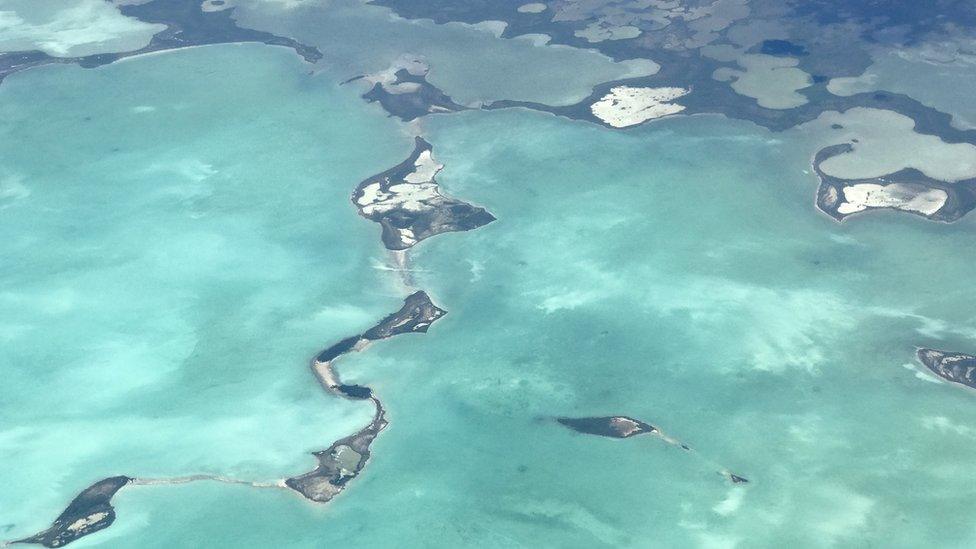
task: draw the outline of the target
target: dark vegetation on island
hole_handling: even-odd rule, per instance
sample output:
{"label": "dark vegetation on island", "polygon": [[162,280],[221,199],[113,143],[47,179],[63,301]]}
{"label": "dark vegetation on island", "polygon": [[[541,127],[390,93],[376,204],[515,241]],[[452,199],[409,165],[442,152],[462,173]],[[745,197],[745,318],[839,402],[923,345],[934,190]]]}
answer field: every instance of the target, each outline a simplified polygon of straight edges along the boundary
{"label": "dark vegetation on island", "polygon": [[[555,417],[556,422],[572,430],[583,434],[611,438],[624,439],[647,434],[654,435],[671,445],[676,446],[689,453],[694,453],[691,447],[665,434],[655,426],[628,416],[593,416],[591,417]],[[749,479],[722,468],[718,473],[735,484],[749,483]],[[709,460],[709,465],[717,465]]]}
{"label": "dark vegetation on island", "polygon": [[[565,107],[502,99],[484,107],[488,109],[522,107],[601,124],[589,107],[616,86],[680,86],[694,91],[681,99],[685,114],[713,113],[748,121],[777,132],[814,120],[824,112],[863,107],[891,110],[912,117],[919,133],[934,135],[949,143],[976,143],[976,130],[952,127],[951,117],[908,96],[884,91],[835,96],[826,89],[830,78],[860,75],[872,62],[863,48],[838,40],[820,39],[821,26],[845,23],[862,26],[865,41],[899,40],[909,44],[940,28],[940,18],[965,27],[976,25],[976,13],[966,1],[938,0],[938,8],[905,0],[882,3],[852,3],[839,0],[753,2],[781,8],[785,17],[800,22],[798,35],[761,41],[748,47],[748,52],[799,58],[799,68],[811,75],[811,85],[798,91],[810,102],[787,110],[760,107],[754,99],[738,94],[725,82],[711,78],[715,70],[731,64],[701,54],[696,47],[674,47],[686,29],[670,30],[672,41],[656,41],[649,26],[641,39],[588,42],[575,33],[596,18],[553,19],[550,7],[540,13],[520,13],[516,8],[526,0],[487,2],[480,0],[372,0],[407,18],[429,18],[440,23],[497,20],[506,22],[505,38],[530,33],[547,33],[554,43],[596,49],[616,60],[647,58],[658,62],[662,69],[654,75],[599,84],[585,100]],[[362,334],[344,339],[319,353],[311,364],[327,390],[340,397],[371,401],[376,410],[368,426],[314,453],[317,463],[312,471],[283,480],[283,484],[313,502],[329,502],[363,471],[371,455],[371,444],[388,424],[385,409],[370,387],[340,382],[334,368],[335,360],[372,342],[407,333],[423,333],[447,312],[433,304],[426,292],[419,291],[407,297],[402,307]],[[432,171],[428,179],[408,182],[407,177],[418,172],[418,160],[433,147],[418,136],[412,156],[400,164],[359,184],[351,197],[361,215],[381,225],[384,245],[391,250],[404,250],[437,233],[472,230],[496,220],[487,210],[440,194]],[[0,79],[19,70],[52,63],[73,63],[85,68],[101,66],[134,55],[198,45],[254,41],[293,49],[308,62],[317,62],[323,55],[316,49],[289,38],[236,26],[232,8],[202,12],[199,0],[152,0],[142,4],[119,6],[124,15],[167,26],[140,50],[58,59],[38,50],[0,53]],[[813,167],[820,179],[816,206],[839,221],[852,214],[837,211],[845,188],[855,184],[899,185],[908,193],[939,189],[949,195],[944,205],[932,215],[910,212],[937,221],[954,222],[976,207],[976,179],[950,183],[933,179],[912,168],[870,179],[847,180],[825,175],[819,166],[829,158],[852,151],[850,143],[826,147],[816,154]],[[110,526],[116,517],[111,501],[116,492],[138,479],[118,475],[98,481],[78,494],[46,530],[14,542],[59,547]],[[405,121],[436,113],[454,112],[466,109],[427,80],[427,73],[399,67],[388,80],[375,82],[362,97]],[[581,434],[620,439],[651,433],[691,453],[691,448],[667,437],[654,426],[629,416],[557,417],[557,423]],[[976,389],[976,356],[924,348],[917,350],[918,360],[941,379]],[[391,187],[416,188],[419,200],[404,200]],[[722,470],[734,484],[749,483],[747,478]]]}
{"label": "dark vegetation on island", "polygon": [[953,383],[976,389],[976,356],[968,354],[924,348],[920,348],[916,351],[918,360],[932,372],[941,378]]}
{"label": "dark vegetation on island", "polygon": [[362,334],[346,338],[319,353],[312,363],[312,367],[325,389],[342,396],[357,400],[373,399],[372,390],[367,387],[342,383],[334,369],[332,363],[341,356],[364,347],[369,343],[406,333],[425,333],[434,322],[446,314],[446,311],[433,304],[426,292],[417,291],[406,298],[401,309],[385,318]]}
{"label": "dark vegetation on island", "polygon": [[382,225],[382,242],[389,250],[405,250],[425,239],[446,232],[468,231],[495,221],[495,217],[485,209],[441,194],[434,178],[439,167],[420,177],[411,177],[419,173],[418,159],[423,158],[430,163],[434,162],[431,155],[432,145],[422,138],[416,137],[414,150],[408,158],[393,168],[366,179],[357,186],[352,196],[352,201],[362,216]]}
{"label": "dark vegetation on island", "polygon": [[330,501],[344,489],[349,481],[357,477],[366,465],[371,453],[370,448],[371,444],[388,423],[385,418],[385,410],[380,400],[374,396],[371,389],[364,386],[343,384],[339,381],[332,362],[347,353],[356,350],[357,346],[407,333],[426,333],[432,324],[447,312],[433,304],[426,292],[417,291],[406,298],[400,310],[386,317],[361,335],[347,338],[320,353],[313,362],[312,368],[326,389],[339,396],[357,400],[369,399],[375,407],[374,417],[370,424],[357,433],[334,442],[329,448],[313,453],[318,462],[315,469],[302,475],[286,479],[286,485],[310,500],[322,503]]}
{"label": "dark vegetation on island", "polygon": [[[508,38],[528,34],[546,34],[553,44],[595,49],[615,60],[650,59],[661,65],[657,74],[602,83],[577,104],[557,106],[518,100],[497,100],[483,107],[487,109],[526,108],[611,127],[592,113],[591,106],[618,86],[645,87],[680,87],[692,91],[680,99],[683,115],[716,114],[752,122],[776,132],[816,119],[823,113],[861,107],[895,111],[914,119],[918,133],[938,136],[947,143],[976,143],[976,129],[958,129],[951,124],[951,116],[904,94],[876,90],[842,97],[829,92],[827,85],[832,78],[860,76],[873,63],[871,48],[897,48],[917,45],[928,40],[945,43],[960,29],[976,28],[976,13],[971,2],[960,0],[864,2],[785,0],[749,0],[736,20],[718,22],[704,33],[699,26],[716,4],[713,0],[690,0],[680,3],[634,0],[579,2],[548,0],[539,12],[518,11],[524,0],[485,1],[480,0],[370,0],[410,19],[433,19],[436,23],[498,21],[507,23],[501,37]],[[733,57],[723,58],[705,50],[705,46],[730,46],[743,44],[737,53],[796,57],[798,68],[811,76],[810,85],[797,91],[808,100],[805,104],[783,110],[761,107],[755,99],[739,94],[726,82],[712,78],[718,68],[740,69]],[[929,179],[916,172],[906,171],[886,177],[898,177],[910,185],[944,188],[955,185],[944,209],[928,218],[942,222],[957,219],[972,209],[974,186],[970,180],[961,185]],[[595,26],[606,29],[623,25],[640,30],[635,37],[592,40],[588,30]],[[774,28],[752,42],[741,42],[742,34],[756,31],[752,24]],[[695,17],[675,16],[670,10],[675,8],[700,10]],[[827,207],[826,213],[839,217]]]}
{"label": "dark vegetation on island", "polygon": [[406,298],[404,304],[399,311],[386,317],[363,334],[363,338],[372,341],[383,339],[406,333],[426,333],[432,324],[434,322],[446,314],[446,311],[434,305],[426,292],[422,291],[417,291]]}
{"label": "dark vegetation on island", "polygon": [[[913,168],[908,168],[889,174],[877,177],[862,179],[844,179],[828,175],[822,171],[821,164],[829,158],[851,152],[853,148],[851,144],[845,143],[824,148],[815,155],[813,164],[814,170],[820,180],[816,203],[818,208],[840,222],[850,216],[876,209],[891,209],[908,213],[932,220],[950,223],[958,220],[976,207],[976,178],[955,182],[947,182],[932,178]],[[900,196],[907,200],[935,189],[943,191],[947,197],[945,203],[934,213],[928,214],[920,211],[901,209],[892,206],[882,207],[869,207],[858,212],[848,213],[840,211],[840,207],[845,203],[845,188],[866,184],[878,185],[891,189],[895,184]]]}
{"label": "dark vegetation on island", "polygon": [[108,527],[114,522],[116,515],[111,500],[115,493],[134,479],[124,476],[115,476],[98,481],[84,490],[70,502],[67,508],[57,517],[49,528],[32,536],[12,542],[40,544],[49,547],[60,547],[87,535]]}
{"label": "dark vegetation on island", "polygon": [[347,483],[361,473],[371,455],[370,448],[371,444],[388,423],[385,419],[385,411],[378,399],[370,398],[375,406],[375,415],[370,424],[355,434],[338,440],[327,449],[313,453],[318,462],[316,468],[304,474],[286,479],[286,485],[308,499],[320,503],[328,502],[344,489]]}
{"label": "dark vegetation on island", "polygon": [[625,416],[605,416],[601,417],[588,417],[580,418],[560,417],[556,419],[559,423],[580,433],[615,438],[627,438],[642,434],[658,432],[655,427],[642,421]]}
{"label": "dark vegetation on island", "polygon": [[[316,468],[307,473],[286,479],[280,484],[271,485],[232,480],[214,475],[199,475],[169,479],[144,480],[127,476],[114,476],[99,481],[82,491],[54,521],[48,529],[31,536],[12,542],[40,544],[49,547],[60,547],[108,527],[115,521],[116,514],[110,500],[118,491],[131,483],[144,484],[168,484],[202,480],[211,480],[261,486],[286,486],[310,500],[321,503],[328,502],[344,489],[349,481],[359,475],[370,457],[370,445],[387,424],[384,407],[367,386],[338,384],[325,388],[339,396],[360,400],[371,400],[375,408],[375,416],[368,426],[354,434],[336,441],[326,449],[313,454],[318,462]],[[361,335],[345,339],[319,354],[313,362],[313,370],[324,357],[331,374],[332,360],[355,349],[355,344],[360,341],[376,341],[407,333],[425,333],[433,322],[445,315],[446,311],[433,304],[426,292],[418,291],[406,298],[400,310],[386,317]]]}
{"label": "dark vegetation on island", "polygon": [[453,101],[453,99],[428,81],[429,66],[422,59],[408,58],[390,68],[386,73],[370,79],[375,82],[370,90],[361,97],[370,102],[378,102],[382,108],[392,116],[408,121],[430,114],[457,112],[468,108]]}

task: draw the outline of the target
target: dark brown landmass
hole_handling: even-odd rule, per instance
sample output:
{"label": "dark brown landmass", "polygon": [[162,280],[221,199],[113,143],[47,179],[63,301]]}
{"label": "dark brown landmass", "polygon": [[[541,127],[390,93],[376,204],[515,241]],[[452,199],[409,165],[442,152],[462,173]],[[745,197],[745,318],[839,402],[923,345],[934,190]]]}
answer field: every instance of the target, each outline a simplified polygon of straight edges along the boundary
{"label": "dark brown landmass", "polygon": [[302,475],[286,479],[286,485],[310,500],[321,503],[328,502],[344,489],[347,483],[358,475],[365,466],[370,456],[370,446],[377,436],[389,423],[384,419],[385,411],[377,398],[370,398],[376,407],[374,419],[368,426],[353,435],[334,442],[329,448],[313,453],[319,463],[315,469]]}
{"label": "dark brown landmass", "polygon": [[362,334],[346,338],[319,353],[312,362],[312,368],[325,390],[344,397],[357,400],[373,399],[371,389],[365,386],[345,384],[341,382],[333,364],[336,359],[350,352],[360,350],[370,343],[405,333],[426,333],[431,324],[446,314],[446,311],[434,305],[425,291],[417,291],[406,298],[400,310],[386,317]]}
{"label": "dark brown landmass", "polygon": [[[878,177],[863,179],[842,179],[824,173],[821,169],[821,164],[829,158],[852,151],[853,145],[845,143],[824,148],[817,153],[814,159],[813,167],[820,180],[816,203],[818,208],[835,219],[841,221],[852,215],[880,209],[887,209],[909,213],[935,221],[950,223],[961,218],[976,207],[976,178],[955,182],[942,181],[929,177],[915,169],[904,169],[894,173]],[[871,206],[855,211],[844,211],[845,199],[845,189],[852,186],[866,184],[884,187],[905,203],[914,197],[923,196],[934,189],[945,193],[946,199],[943,205],[937,210],[931,213],[895,206]]]}
{"label": "dark brown landmass", "polygon": [[322,351],[312,362],[312,369],[325,389],[339,396],[356,400],[371,400],[375,407],[375,414],[371,423],[357,433],[334,442],[329,448],[313,453],[318,462],[316,468],[307,473],[284,480],[286,485],[310,500],[322,503],[328,502],[343,490],[349,481],[358,476],[365,466],[371,454],[370,449],[371,444],[388,423],[385,419],[385,410],[381,402],[367,386],[342,384],[334,367],[334,362],[343,355],[360,349],[372,342],[407,333],[426,333],[432,323],[445,315],[446,311],[433,304],[426,292],[417,291],[406,298],[402,307],[396,312],[386,317],[361,335],[349,337]]}
{"label": "dark brown landmass", "polygon": [[614,438],[627,438],[641,434],[654,433],[658,431],[655,427],[639,420],[624,416],[605,416],[603,417],[592,417],[578,418],[560,417],[555,419],[561,424],[581,433]]}
{"label": "dark brown landmass", "polygon": [[361,97],[370,102],[377,102],[391,115],[407,121],[431,114],[455,112],[468,109],[465,106],[458,104],[441,90],[427,81],[429,67],[423,60],[411,57],[397,62],[387,72],[366,78],[374,83],[371,89]]}
{"label": "dark brown landmass", "polygon": [[432,323],[445,315],[446,311],[434,305],[425,291],[417,291],[406,298],[401,309],[385,318],[364,333],[363,338],[372,341],[389,338],[400,334],[413,332],[426,333]]}
{"label": "dark brown landmass", "polygon": [[976,356],[965,354],[925,348],[920,348],[917,352],[917,359],[931,371],[945,380],[972,388],[976,388]]}
{"label": "dark brown landmass", "polygon": [[203,45],[226,43],[255,42],[291,48],[308,62],[315,63],[323,56],[316,48],[302,44],[290,38],[279,36],[266,32],[238,27],[232,16],[233,8],[206,12],[201,9],[201,0],[152,0],[146,3],[119,6],[121,13],[147,23],[161,24],[167,27],[152,37],[150,43],[141,49],[125,52],[104,53],[80,57],[54,57],[40,51],[24,51],[0,53],[0,83],[7,75],[36,66],[58,63],[65,64],[76,64],[85,68],[92,68],[111,63],[124,58],[154,52]]}
{"label": "dark brown landmass", "polygon": [[[665,434],[658,428],[642,421],[628,416],[596,416],[575,418],[571,417],[560,417],[554,418],[558,423],[575,431],[583,434],[622,439],[647,434],[653,435],[672,445],[680,447],[684,451],[700,456],[687,445]],[[748,483],[749,480],[726,469],[722,469],[718,472],[735,484]],[[708,460],[710,465],[718,465]]]}
{"label": "dark brown landmass", "polygon": [[727,472],[727,475],[731,481],[735,484],[745,483],[749,483],[749,480],[745,478],[730,472]]}
{"label": "dark brown landmass", "polygon": [[[347,338],[321,352],[312,363],[313,370],[327,390],[336,395],[358,400],[371,400],[375,407],[374,419],[366,427],[354,434],[338,440],[326,449],[313,453],[318,462],[316,468],[307,473],[284,480],[284,485],[312,501],[323,503],[329,501],[344,489],[349,481],[358,476],[369,460],[371,443],[387,425],[383,405],[367,386],[341,384],[333,369],[333,361],[363,344],[407,333],[425,333],[433,322],[445,315],[446,311],[433,304],[426,292],[418,291],[406,298],[402,307],[396,312],[386,317],[361,335]],[[81,492],[55,520],[49,528],[32,536],[11,542],[40,544],[50,547],[62,547],[80,538],[109,527],[117,516],[110,500],[121,489],[131,483],[148,485],[171,484],[208,480],[261,487],[280,487],[280,483],[272,484],[242,481],[217,475],[206,474],[162,479],[141,479],[124,476],[115,476],[101,480]]]}
{"label": "dark brown landmass", "polygon": [[366,179],[357,186],[351,198],[362,216],[381,225],[383,243],[389,250],[405,250],[431,236],[447,232],[468,231],[490,223],[497,219],[485,209],[441,194],[434,177],[442,167],[433,160],[431,144],[417,136],[414,150],[408,159],[391,169]]}
{"label": "dark brown landmass", "polygon": [[97,482],[84,490],[72,500],[66,509],[57,517],[49,528],[32,536],[12,542],[15,543],[32,543],[41,544],[47,547],[61,547],[84,536],[108,527],[114,522],[116,516],[111,500],[115,493],[134,479],[124,476],[114,476]]}

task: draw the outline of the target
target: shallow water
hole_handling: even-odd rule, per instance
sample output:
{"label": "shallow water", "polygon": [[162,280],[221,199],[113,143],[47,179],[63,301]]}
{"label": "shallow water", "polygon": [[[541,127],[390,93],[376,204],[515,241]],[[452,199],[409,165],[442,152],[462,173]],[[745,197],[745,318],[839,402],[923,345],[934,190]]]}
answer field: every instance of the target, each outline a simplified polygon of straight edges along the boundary
{"label": "shallow water", "polygon": [[657,66],[646,60],[615,62],[594,50],[586,50],[557,45],[540,45],[536,41],[540,36],[499,39],[490,25],[476,26],[458,23],[436,24],[428,20],[407,20],[398,17],[388,9],[354,0],[330,0],[322,5],[298,4],[290,9],[283,9],[276,2],[238,1],[233,15],[241,26],[290,36],[301,42],[317,47],[325,56],[319,64],[329,67],[346,78],[386,70],[403,54],[423,56],[432,67],[428,80],[461,104],[474,104],[502,99],[532,101],[555,105],[573,104],[590,95],[593,86],[607,81],[656,73]]}
{"label": "shallow water", "polygon": [[153,35],[165,29],[163,25],[145,23],[136,19],[123,16],[116,7],[102,0],[77,0],[69,3],[62,0],[3,0],[0,4],[0,52],[39,50],[56,57],[83,56],[102,53],[138,50],[149,43]]}
{"label": "shallow water", "polygon": [[976,129],[976,103],[970,90],[976,75],[976,63],[970,58],[965,56],[951,62],[928,61],[914,51],[877,54],[873,64],[859,77],[835,79],[831,84],[831,90],[841,95],[880,90],[906,94],[929,106],[952,115],[952,124],[961,129]]}
{"label": "shallow water", "polygon": [[327,79],[309,77],[291,50],[251,45],[199,48],[127,61],[95,70],[53,66],[13,76],[0,87],[2,149],[0,155],[1,208],[0,277],[0,362],[3,366],[1,447],[3,523],[14,523],[18,535],[49,522],[71,494],[103,476],[117,474],[152,476],[214,472],[248,480],[267,480],[302,471],[312,462],[306,454],[355,429],[372,415],[369,407],[340,403],[320,392],[307,368],[308,358],[333,340],[366,327],[400,303],[402,291],[372,265],[385,261],[376,228],[357,218],[348,205],[349,184],[406,155],[412,145],[389,120],[372,115],[356,96]]}
{"label": "shallow water", "polygon": [[[871,214],[837,225],[812,207],[816,178],[806,172],[819,135],[777,134],[716,116],[678,117],[622,133],[520,109],[431,117],[424,131],[445,171],[438,177],[446,193],[487,207],[499,220],[472,232],[435,236],[412,251],[416,282],[449,312],[426,336],[407,335],[379,343],[339,363],[347,382],[368,383],[385,402],[391,424],[374,445],[373,459],[360,478],[328,506],[311,505],[286,492],[207,483],[127,489],[116,498],[119,519],[110,529],[77,542],[76,547],[314,547],[355,544],[366,547],[684,547],[969,546],[976,535],[957,513],[976,493],[969,479],[976,415],[972,395],[909,368],[916,345],[971,349],[976,332],[970,283],[973,221],[944,226],[901,215]],[[287,49],[221,46],[138,59],[92,71],[57,66],[16,75],[0,87],[4,143],[0,165],[22,190],[3,194],[3,257],[0,361],[10,380],[1,390],[5,430],[0,435],[1,505],[11,538],[44,526],[82,486],[110,474],[162,475],[209,471],[262,481],[307,469],[310,452],[366,423],[368,408],[322,395],[305,364],[318,347],[360,330],[399,306],[395,274],[373,268],[386,262],[375,225],[357,217],[347,195],[359,180],[403,160],[411,145],[399,126],[361,102],[329,72],[313,76]],[[561,415],[631,414],[695,448],[691,455],[652,437],[616,440],[579,436],[550,421]],[[725,467],[752,480],[734,487],[717,472]]]}

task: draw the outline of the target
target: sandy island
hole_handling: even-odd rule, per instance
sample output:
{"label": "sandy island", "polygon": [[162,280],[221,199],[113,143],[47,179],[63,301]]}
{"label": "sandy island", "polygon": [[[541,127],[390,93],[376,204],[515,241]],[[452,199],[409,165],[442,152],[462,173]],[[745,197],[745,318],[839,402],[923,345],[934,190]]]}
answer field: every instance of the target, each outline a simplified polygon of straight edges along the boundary
{"label": "sandy island", "polygon": [[670,102],[691,92],[687,89],[675,87],[647,88],[641,87],[618,86],[611,89],[609,93],[591,105],[592,114],[605,123],[615,128],[621,128],[636,125],[646,121],[678,113],[684,110],[684,106]]}
{"label": "sandy island", "polygon": [[391,169],[371,177],[360,183],[352,194],[352,201],[362,216],[381,224],[383,244],[390,250],[405,250],[430,237],[441,233],[472,230],[492,222],[496,218],[483,208],[441,194],[435,176],[444,167],[434,160],[430,143],[417,136],[414,151],[408,159]]}

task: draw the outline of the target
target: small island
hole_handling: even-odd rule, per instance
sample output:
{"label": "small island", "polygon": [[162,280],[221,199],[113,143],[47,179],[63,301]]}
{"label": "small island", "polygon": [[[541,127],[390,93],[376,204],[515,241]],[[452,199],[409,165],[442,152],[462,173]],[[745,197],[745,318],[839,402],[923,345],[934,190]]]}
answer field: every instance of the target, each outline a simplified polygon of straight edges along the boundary
{"label": "small island", "polygon": [[335,441],[326,449],[313,453],[318,463],[315,469],[301,475],[270,483],[244,481],[214,474],[201,474],[179,477],[154,479],[114,476],[99,481],[82,491],[54,521],[48,529],[31,536],[11,542],[40,544],[49,547],[62,547],[80,538],[109,527],[115,520],[116,514],[110,500],[121,489],[131,484],[146,485],[180,484],[204,480],[266,488],[289,488],[311,501],[324,504],[334,498],[362,471],[371,455],[370,446],[377,436],[387,425],[383,405],[367,386],[341,384],[333,366],[334,361],[342,355],[365,348],[369,343],[407,333],[426,333],[432,323],[445,315],[446,311],[433,304],[426,292],[417,291],[406,298],[402,307],[360,335],[347,338],[321,352],[312,361],[312,369],[324,389],[335,395],[356,400],[371,400],[375,408],[374,417],[368,425],[354,434]]}
{"label": "small island", "polygon": [[917,353],[917,358],[926,367],[941,378],[953,383],[976,389],[976,356],[960,353],[943,351],[927,348],[918,348]]}
{"label": "small island", "polygon": [[335,442],[328,448],[313,454],[318,461],[317,467],[310,472],[284,480],[286,485],[310,500],[321,503],[328,502],[344,489],[349,481],[359,475],[369,459],[371,444],[388,423],[385,419],[385,408],[369,387],[343,384],[334,368],[334,362],[340,357],[350,352],[362,350],[372,342],[407,333],[426,333],[432,323],[445,315],[446,311],[433,304],[426,292],[417,291],[406,298],[400,310],[388,316],[360,335],[347,338],[319,353],[312,362],[312,369],[322,386],[328,391],[342,397],[357,400],[371,400],[375,407],[374,417],[370,424],[358,432]]}
{"label": "small island", "polygon": [[647,121],[679,113],[686,107],[672,101],[688,94],[691,90],[678,87],[661,87],[655,88],[643,87],[618,86],[611,89],[609,93],[593,103],[590,108],[593,115],[603,123],[613,128],[623,128],[641,124]]}
{"label": "small island", "polygon": [[[581,434],[620,439],[624,439],[645,434],[653,435],[672,445],[676,446],[689,453],[693,452],[691,447],[667,435],[655,426],[631,417],[622,416],[566,417],[556,417],[554,421]],[[723,468],[718,473],[729,479],[733,484],[748,483],[748,479],[734,473],[727,469]],[[710,460],[706,460],[711,465],[717,465]],[[699,454],[695,453],[701,459],[705,459]]]}
{"label": "small island", "polygon": [[356,400],[373,399],[371,389],[363,386],[343,384],[334,368],[334,361],[349,352],[363,350],[372,342],[405,333],[426,333],[431,324],[446,314],[446,311],[433,304],[426,292],[417,291],[406,298],[401,309],[385,318],[362,334],[346,338],[319,353],[312,362],[312,369],[324,389],[339,396]]}
{"label": "small island", "polygon": [[581,433],[614,438],[627,438],[638,435],[659,432],[654,426],[626,416],[605,416],[603,417],[590,417],[578,418],[560,417],[555,420],[563,425]]}
{"label": "small island", "polygon": [[455,102],[441,90],[427,81],[430,66],[422,59],[410,55],[399,58],[388,70],[372,75],[358,77],[374,84],[362,97],[369,102],[378,102],[386,112],[405,121],[410,121],[429,114],[457,112],[468,108]]}
{"label": "small island", "polygon": [[337,440],[329,448],[313,453],[319,463],[315,469],[302,475],[286,479],[285,484],[308,499],[320,503],[328,502],[344,489],[347,483],[361,472],[370,457],[370,446],[377,436],[388,424],[384,417],[386,412],[377,398],[370,398],[377,409],[373,421],[362,430],[350,436]]}
{"label": "small island", "polygon": [[951,222],[958,220],[976,207],[976,178],[955,182],[947,182],[934,179],[915,169],[909,168],[887,175],[865,179],[844,179],[825,174],[820,165],[830,158],[853,151],[853,145],[846,143],[824,148],[815,155],[813,167],[820,180],[816,203],[818,208],[836,220],[841,221],[852,215],[872,210],[887,209],[911,213],[934,221]]}
{"label": "small island", "polygon": [[47,547],[60,547],[87,535],[108,527],[114,522],[116,515],[111,500],[115,493],[134,480],[125,476],[116,476],[101,480],[82,491],[54,521],[49,528],[30,537],[14,541],[13,543],[28,543],[41,544]]}
{"label": "small island", "polygon": [[352,196],[352,200],[362,216],[382,225],[382,242],[389,250],[405,250],[432,236],[446,232],[468,231],[495,221],[495,217],[485,209],[441,194],[434,177],[444,167],[433,159],[431,144],[417,136],[414,150],[408,159],[391,169],[366,179],[357,186]]}

